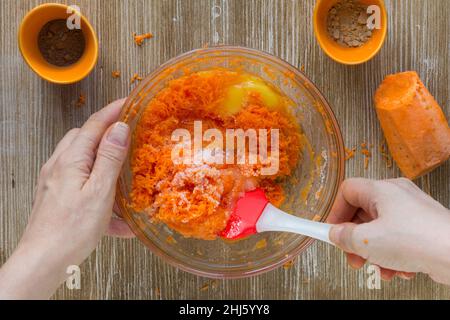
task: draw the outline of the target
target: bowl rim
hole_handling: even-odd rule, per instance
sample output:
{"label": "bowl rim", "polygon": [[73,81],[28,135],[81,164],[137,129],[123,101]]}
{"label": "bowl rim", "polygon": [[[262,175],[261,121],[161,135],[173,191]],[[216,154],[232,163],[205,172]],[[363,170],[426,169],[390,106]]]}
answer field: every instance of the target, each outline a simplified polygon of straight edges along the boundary
{"label": "bowl rim", "polygon": [[23,47],[23,39],[22,35],[24,31],[26,21],[34,14],[41,10],[52,7],[55,7],[67,9],[70,6],[65,4],[59,3],[43,3],[33,8],[27,12],[21,21],[18,31],[17,35],[19,50],[23,58],[27,64],[38,76],[47,81],[54,84],[59,84],[66,85],[75,83],[80,81],[87,77],[94,68],[98,61],[98,55],[99,50],[98,39],[94,29],[87,18],[80,12],[79,13],[81,19],[87,28],[93,40],[93,45],[95,58],[91,62],[84,72],[80,74],[72,79],[68,80],[56,80],[53,78],[49,77],[45,74],[38,71],[35,67],[32,60],[28,54]]}
{"label": "bowl rim", "polygon": [[[326,220],[330,214],[331,208],[336,198],[339,187],[344,180],[345,172],[344,142],[341,129],[334,113],[330,105],[323,95],[313,82],[300,70],[291,64],[276,56],[259,50],[238,46],[219,45],[191,50],[170,59],[156,68],[153,72],[149,73],[139,85],[135,87],[127,98],[123,107],[120,119],[124,118],[135,100],[140,98],[139,93],[147,84],[148,80],[156,77],[162,73],[165,69],[189,57],[210,52],[225,51],[236,53],[243,52],[255,56],[271,60],[291,71],[308,85],[308,89],[313,91],[321,102],[328,117],[332,124],[334,134],[331,135],[336,139],[338,163],[337,168],[336,182],[330,202],[327,204],[325,212],[321,219],[322,222]],[[245,271],[239,270],[232,270],[228,272],[207,271],[198,269],[186,264],[182,261],[168,254],[157,246],[148,238],[137,224],[132,217],[128,216],[127,211],[122,217],[127,223],[140,241],[145,245],[160,258],[166,262],[184,271],[200,276],[216,279],[235,279],[248,277],[258,275],[275,269],[298,256],[301,252],[307,249],[315,240],[307,237],[296,247],[289,252],[280,260],[257,269]],[[119,178],[116,196],[116,202],[121,210],[123,198],[119,185],[123,179]]]}

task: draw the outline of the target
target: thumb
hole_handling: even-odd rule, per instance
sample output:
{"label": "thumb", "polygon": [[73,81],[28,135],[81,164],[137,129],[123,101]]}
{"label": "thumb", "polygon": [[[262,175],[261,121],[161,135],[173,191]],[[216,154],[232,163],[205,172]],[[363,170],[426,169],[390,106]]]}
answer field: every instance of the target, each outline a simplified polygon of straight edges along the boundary
{"label": "thumb", "polygon": [[125,122],[117,122],[108,129],[101,140],[97,153],[95,162],[91,174],[91,178],[95,179],[99,179],[109,184],[114,185],[120,173],[123,163],[126,159],[129,143],[130,128]]}
{"label": "thumb", "polygon": [[332,242],[337,246],[346,252],[356,254],[358,254],[357,246],[358,240],[354,239],[356,234],[355,230],[359,225],[352,223],[343,223],[341,224],[333,225],[330,230],[329,237]]}

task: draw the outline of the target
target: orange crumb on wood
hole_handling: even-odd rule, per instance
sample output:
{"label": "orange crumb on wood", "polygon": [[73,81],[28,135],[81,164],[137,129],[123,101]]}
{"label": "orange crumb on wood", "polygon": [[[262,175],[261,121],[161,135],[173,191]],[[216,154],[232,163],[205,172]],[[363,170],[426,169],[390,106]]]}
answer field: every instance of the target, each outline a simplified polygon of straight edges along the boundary
{"label": "orange crumb on wood", "polygon": [[173,237],[169,235],[166,239],[166,242],[170,244],[176,244],[177,242]]}
{"label": "orange crumb on wood", "polygon": [[86,99],[85,95],[81,93],[78,98],[77,103],[76,102],[77,107],[81,107],[81,106],[85,105],[86,101]]}
{"label": "orange crumb on wood", "polygon": [[295,263],[293,262],[295,261],[291,260],[283,264],[283,268],[286,270],[290,269],[293,265]]}
{"label": "orange crumb on wood", "polygon": [[209,283],[204,283],[200,288],[199,290],[202,291],[206,291],[208,290],[210,286]]}
{"label": "orange crumb on wood", "polygon": [[141,46],[143,43],[145,39],[149,39],[153,38],[153,34],[151,33],[147,33],[140,35],[135,34],[137,33],[133,33],[134,41],[137,44],[135,45]]}
{"label": "orange crumb on wood", "polygon": [[315,194],[315,199],[320,199],[322,195],[323,190],[322,186]]}
{"label": "orange crumb on wood", "polygon": [[130,80],[131,85],[132,84],[136,82],[136,81],[140,81],[142,80],[142,76],[141,78],[137,73],[135,73]]}
{"label": "orange crumb on wood", "polygon": [[371,151],[368,149],[373,145],[369,145],[365,142],[364,141],[361,145],[362,151],[361,149],[361,154],[363,154],[365,158],[364,159],[364,169],[368,169],[369,163],[369,159],[371,156]]}
{"label": "orange crumb on wood", "polygon": [[345,156],[345,160],[348,160],[354,157],[355,156],[356,148],[354,148],[350,149],[345,147],[345,151],[346,155]]}
{"label": "orange crumb on wood", "polygon": [[120,71],[112,71],[112,77],[115,78],[119,78],[121,74]]}

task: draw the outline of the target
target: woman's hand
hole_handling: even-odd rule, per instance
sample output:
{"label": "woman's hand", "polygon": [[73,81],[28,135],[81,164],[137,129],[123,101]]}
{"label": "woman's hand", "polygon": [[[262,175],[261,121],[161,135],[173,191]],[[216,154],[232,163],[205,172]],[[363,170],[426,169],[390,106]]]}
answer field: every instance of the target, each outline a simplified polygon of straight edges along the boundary
{"label": "woman's hand", "polygon": [[68,266],[81,264],[96,247],[102,236],[107,232],[121,236],[132,235],[125,223],[112,217],[116,184],[123,163],[126,157],[129,144],[129,128],[127,124],[117,121],[124,100],[118,100],[92,115],[81,129],[73,129],[60,141],[53,154],[42,169],[39,178],[31,215],[28,225],[16,250],[0,271],[0,298],[48,298],[67,276],[66,271]]}
{"label": "woman's hand", "polygon": [[360,268],[365,264],[366,260],[381,267],[381,275],[384,280],[389,280],[396,275],[405,278],[412,278],[415,272],[422,272],[428,274],[434,281],[450,284],[450,211],[422,191],[411,181],[405,178],[381,181],[376,181],[358,178],[345,181],[340,190],[330,216],[328,222],[336,225],[330,230],[330,238],[338,246],[347,252],[348,262],[354,268]]}

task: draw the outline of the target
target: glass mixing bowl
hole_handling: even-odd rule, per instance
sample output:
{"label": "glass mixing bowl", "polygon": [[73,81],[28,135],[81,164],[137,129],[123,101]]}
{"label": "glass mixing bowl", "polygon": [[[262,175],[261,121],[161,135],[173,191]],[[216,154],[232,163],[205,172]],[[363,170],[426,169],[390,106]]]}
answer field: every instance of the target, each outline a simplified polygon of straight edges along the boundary
{"label": "glass mixing bowl", "polygon": [[[169,61],[147,76],[131,94],[127,100],[120,118],[129,124],[133,133],[143,111],[151,99],[173,79],[183,76],[187,72],[195,72],[219,67],[239,70],[259,76],[279,89],[293,101],[292,112],[304,132],[306,148],[302,151],[302,159],[292,176],[285,182],[286,200],[281,208],[287,212],[304,218],[325,221],[335,198],[338,188],[344,177],[344,152],[342,136],[336,120],[329,105],[317,88],[296,68],[274,56],[255,50],[239,47],[213,47],[191,51]],[[154,252],[168,262],[186,271],[199,275],[214,278],[237,278],[259,274],[273,269],[284,264],[306,249],[313,242],[310,238],[295,234],[268,232],[255,235],[239,241],[227,241],[220,239],[209,241],[186,238],[171,230],[163,224],[153,224],[146,213],[133,211],[129,206],[132,177],[130,168],[131,152],[119,178],[116,198],[120,213],[140,240]]]}

